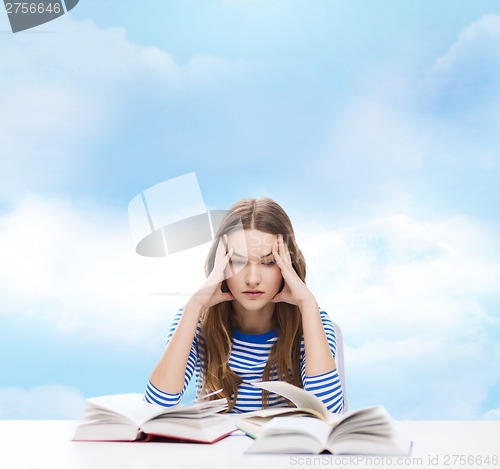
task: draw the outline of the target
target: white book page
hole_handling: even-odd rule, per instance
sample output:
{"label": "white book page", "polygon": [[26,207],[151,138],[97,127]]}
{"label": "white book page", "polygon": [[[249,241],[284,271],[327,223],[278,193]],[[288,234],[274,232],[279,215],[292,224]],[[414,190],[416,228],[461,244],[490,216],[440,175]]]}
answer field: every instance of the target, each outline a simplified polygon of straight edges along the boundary
{"label": "white book page", "polygon": [[377,438],[375,439],[367,437],[364,438],[357,436],[350,438],[345,438],[338,441],[331,441],[327,448],[334,454],[358,454],[375,455],[398,456],[406,456],[410,455],[412,445],[411,441],[400,435],[396,434],[391,438]]}
{"label": "white book page", "polygon": [[154,420],[145,422],[141,429],[146,433],[162,436],[181,438],[185,438],[193,440],[204,441],[211,441],[236,430],[233,420],[226,415],[215,415],[202,419],[173,418],[165,421],[159,420]]}
{"label": "white book page", "polygon": [[113,416],[113,414],[118,414],[123,416],[130,421],[130,424],[140,427],[143,422],[161,413],[165,410],[144,401],[142,395],[138,393],[130,393],[128,394],[120,394],[95,397],[87,399],[86,415],[86,419],[101,420],[109,422],[110,420],[119,421],[123,421],[123,418]]}
{"label": "white book page", "polygon": [[132,425],[139,427],[145,422],[158,416],[163,415],[182,415],[187,417],[200,415],[201,416],[208,415],[222,410],[227,406],[227,402],[218,400],[212,401],[203,401],[199,403],[187,406],[182,406],[164,407],[148,403],[143,400],[143,395],[138,393],[130,393],[128,394],[119,394],[96,397],[87,399],[86,416],[86,420],[96,420],[108,422],[119,422],[126,423],[125,419]]}
{"label": "white book page", "polygon": [[141,437],[141,431],[136,427],[130,424],[126,425],[116,424],[103,424],[90,421],[80,424],[76,429],[72,440],[105,441],[133,441]]}
{"label": "white book page", "polygon": [[265,423],[265,421],[269,420],[274,417],[281,416],[303,416],[316,417],[323,420],[323,416],[315,410],[310,409],[306,409],[294,407],[274,407],[238,414],[238,418],[252,421]]}
{"label": "white book page", "polygon": [[387,411],[383,406],[373,406],[347,412],[343,414],[330,414],[330,422],[342,423],[342,426],[349,427],[353,426],[381,424],[385,424],[391,421],[390,416]]}
{"label": "white book page", "polygon": [[264,438],[268,436],[285,434],[284,435],[296,434],[297,435],[306,435],[312,437],[321,443],[325,448],[327,445],[331,430],[328,424],[316,418],[306,417],[276,417],[263,426],[259,438]]}
{"label": "white book page", "polygon": [[331,414],[321,400],[312,393],[283,381],[266,381],[262,382],[251,383],[253,386],[268,390],[268,391],[276,393],[288,399],[299,408],[310,409],[314,410],[320,414],[325,421],[329,420]]}

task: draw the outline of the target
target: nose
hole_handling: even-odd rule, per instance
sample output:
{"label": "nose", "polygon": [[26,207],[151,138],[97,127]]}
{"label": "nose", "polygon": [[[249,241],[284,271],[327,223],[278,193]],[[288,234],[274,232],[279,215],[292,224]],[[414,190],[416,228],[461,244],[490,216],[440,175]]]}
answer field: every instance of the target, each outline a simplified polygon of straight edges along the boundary
{"label": "nose", "polygon": [[261,277],[260,275],[258,266],[253,264],[254,263],[248,263],[246,267],[245,277],[245,281],[247,285],[251,287],[254,286],[259,285],[261,281]]}

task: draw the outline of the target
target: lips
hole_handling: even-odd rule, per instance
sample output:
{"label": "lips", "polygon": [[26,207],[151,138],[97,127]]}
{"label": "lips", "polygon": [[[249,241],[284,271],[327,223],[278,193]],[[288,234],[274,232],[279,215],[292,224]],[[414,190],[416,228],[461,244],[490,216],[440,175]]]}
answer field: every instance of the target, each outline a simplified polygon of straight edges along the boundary
{"label": "lips", "polygon": [[244,291],[243,294],[250,298],[257,298],[261,297],[264,293],[264,292],[257,290],[247,290],[249,291]]}

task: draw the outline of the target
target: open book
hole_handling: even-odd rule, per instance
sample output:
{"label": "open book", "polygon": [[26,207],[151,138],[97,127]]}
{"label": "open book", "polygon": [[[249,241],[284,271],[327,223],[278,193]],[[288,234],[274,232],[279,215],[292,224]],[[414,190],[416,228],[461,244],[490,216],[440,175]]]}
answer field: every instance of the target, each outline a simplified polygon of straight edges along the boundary
{"label": "open book", "polygon": [[137,393],[103,396],[86,399],[85,418],[76,429],[73,440],[106,441],[127,441],[144,440],[148,441],[156,437],[170,438],[203,443],[212,443],[228,435],[236,430],[234,423],[227,415],[221,415],[217,413],[227,408],[227,402],[224,398],[211,401],[205,400],[189,405],[180,405],[172,407],[162,407],[145,402],[142,395]]}
{"label": "open book", "polygon": [[251,444],[246,453],[310,453],[317,454],[327,451],[333,454],[398,455],[409,455],[412,443],[397,431],[394,423],[383,406],[370,407],[348,412],[342,415],[332,414],[320,399],[312,393],[285,382],[275,381],[252,383],[255,386],[283,396],[298,407],[264,409],[247,414],[236,421],[236,426],[256,440]]}

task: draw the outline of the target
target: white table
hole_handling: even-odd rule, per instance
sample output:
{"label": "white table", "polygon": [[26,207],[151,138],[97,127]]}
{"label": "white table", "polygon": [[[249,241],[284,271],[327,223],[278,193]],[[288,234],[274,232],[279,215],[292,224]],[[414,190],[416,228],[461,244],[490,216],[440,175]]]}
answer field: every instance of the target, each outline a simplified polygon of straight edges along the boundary
{"label": "white table", "polygon": [[[500,421],[402,421],[397,423],[401,430],[414,441],[413,451],[409,458],[394,458],[318,455],[244,455],[244,451],[253,441],[245,436],[230,436],[212,445],[180,443],[116,443],[70,442],[77,421],[0,421],[0,469],[162,469],[185,468],[238,469],[250,468],[261,469],[270,468],[274,469],[295,467],[366,468],[404,467],[415,468],[463,468],[500,469]],[[490,458],[489,463],[485,463],[488,454]],[[494,455],[497,459],[495,465],[493,459]]]}

